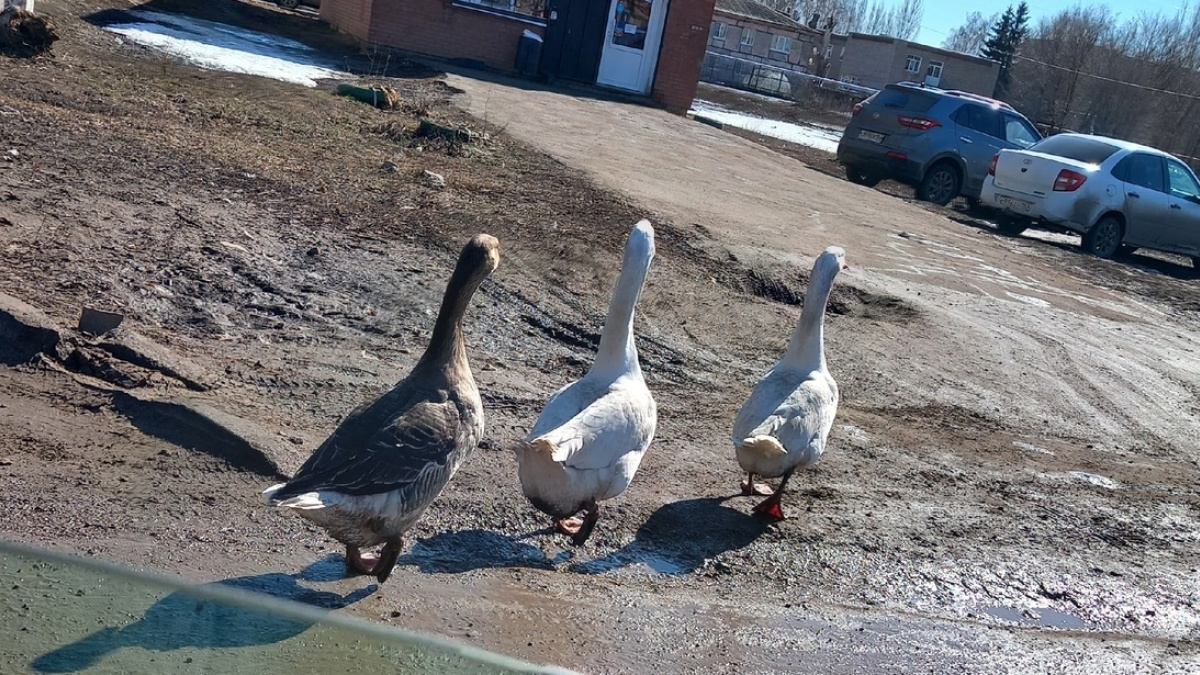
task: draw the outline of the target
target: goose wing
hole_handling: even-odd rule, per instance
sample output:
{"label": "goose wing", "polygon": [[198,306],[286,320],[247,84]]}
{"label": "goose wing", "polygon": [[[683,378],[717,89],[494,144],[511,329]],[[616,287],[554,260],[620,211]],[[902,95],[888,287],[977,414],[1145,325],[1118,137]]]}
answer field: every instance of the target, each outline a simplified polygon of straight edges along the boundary
{"label": "goose wing", "polygon": [[653,436],[656,423],[656,413],[654,401],[647,391],[642,395],[627,389],[617,389],[597,398],[565,422],[530,439],[530,448],[550,452],[553,459],[573,468],[582,469],[600,469],[614,466],[625,454],[643,448]]}
{"label": "goose wing", "polygon": [[739,413],[734,425],[733,443],[740,446],[746,439],[762,436],[772,436],[790,453],[808,449],[811,443],[817,440],[823,445],[825,436],[831,427],[836,413],[838,397],[837,389],[831,378],[816,377],[804,380],[792,389],[787,382],[768,383],[767,377],[757,386]]}
{"label": "goose wing", "polygon": [[377,494],[401,489],[445,475],[458,455],[470,450],[478,439],[463,406],[455,399],[404,401],[402,393],[394,390],[375,402],[356,409],[318,449],[275,497],[280,499],[312,491],[330,490],[351,495]]}

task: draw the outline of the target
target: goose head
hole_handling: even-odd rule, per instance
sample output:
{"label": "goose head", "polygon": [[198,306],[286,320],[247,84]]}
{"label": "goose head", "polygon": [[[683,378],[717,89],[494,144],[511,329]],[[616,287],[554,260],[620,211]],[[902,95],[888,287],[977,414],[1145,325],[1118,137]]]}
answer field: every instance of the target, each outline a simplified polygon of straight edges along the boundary
{"label": "goose head", "polygon": [[655,255],[655,233],[650,221],[643,219],[637,223],[627,240],[625,251],[625,261],[630,262],[642,262],[647,268]]}
{"label": "goose head", "polygon": [[460,255],[457,268],[466,272],[469,277],[481,281],[488,276],[498,267],[500,260],[499,250],[500,246],[499,241],[493,236],[481,233],[473,237],[464,247]]}
{"label": "goose head", "polygon": [[832,279],[842,270],[850,268],[845,262],[845,252],[843,248],[836,246],[830,246],[824,250],[814,263],[813,272],[813,276]]}

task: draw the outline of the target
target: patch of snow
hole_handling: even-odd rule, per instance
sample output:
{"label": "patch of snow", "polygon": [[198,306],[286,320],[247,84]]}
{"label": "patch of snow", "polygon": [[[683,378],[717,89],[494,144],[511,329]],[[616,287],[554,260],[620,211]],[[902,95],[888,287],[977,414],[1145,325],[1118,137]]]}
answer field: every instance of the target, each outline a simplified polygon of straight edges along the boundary
{"label": "patch of snow", "polygon": [[146,10],[129,10],[129,14],[139,21],[132,23],[112,24],[104,27],[133,42],[165,52],[201,68],[261,76],[313,87],[318,79],[345,77],[345,73],[324,62],[311,47],[292,40],[220,23]]}
{"label": "patch of snow", "polygon": [[1011,444],[1019,449],[1042,454],[1052,455],[1055,454],[1051,451],[1029,443],[1019,441],[1015,441]]}
{"label": "patch of snow", "polygon": [[850,439],[858,441],[865,441],[869,439],[869,435],[862,428],[848,424],[844,424],[839,426],[840,430]]}
{"label": "patch of snow", "polygon": [[1051,307],[1050,303],[1042,299],[1006,291],[1007,296],[1020,302],[1026,304],[1039,307]]}
{"label": "patch of snow", "polygon": [[1120,485],[1114,480],[1104,476],[1078,471],[1068,473],[1072,477],[1102,487],[1109,489],[1117,489]]}
{"label": "patch of snow", "polygon": [[1036,229],[1029,229],[1024,232],[1023,236],[1033,239],[1037,239],[1045,242],[1065,245],[1070,246],[1077,246],[1081,243],[1079,235],[1069,234]]}
{"label": "patch of snow", "polygon": [[812,125],[801,125],[758,117],[746,114],[724,110],[698,100],[690,112],[696,117],[743,129],[748,131],[836,154],[838,142],[842,132],[831,128]]}

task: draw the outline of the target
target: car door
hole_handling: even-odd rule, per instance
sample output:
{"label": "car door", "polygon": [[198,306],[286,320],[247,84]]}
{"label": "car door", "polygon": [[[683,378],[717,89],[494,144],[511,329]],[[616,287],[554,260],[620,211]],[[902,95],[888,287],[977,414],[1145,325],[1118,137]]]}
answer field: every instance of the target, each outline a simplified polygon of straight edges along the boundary
{"label": "car door", "polygon": [[1123,210],[1126,222],[1125,240],[1126,244],[1152,246],[1162,236],[1161,231],[1168,228],[1168,207],[1169,199],[1166,189],[1165,164],[1161,156],[1135,151],[1123,159],[1114,168],[1112,174],[1121,181],[1125,193]]}
{"label": "car door", "polygon": [[1167,157],[1166,161],[1169,192],[1168,207],[1168,226],[1160,231],[1159,245],[1191,255],[1200,255],[1200,184],[1192,172],[1179,161]]}
{"label": "car door", "polygon": [[992,159],[1001,149],[1004,132],[1004,123],[1000,110],[985,105],[968,102],[961,106],[952,117],[956,127],[959,154],[965,164],[966,170],[962,192],[971,196],[978,196]]}

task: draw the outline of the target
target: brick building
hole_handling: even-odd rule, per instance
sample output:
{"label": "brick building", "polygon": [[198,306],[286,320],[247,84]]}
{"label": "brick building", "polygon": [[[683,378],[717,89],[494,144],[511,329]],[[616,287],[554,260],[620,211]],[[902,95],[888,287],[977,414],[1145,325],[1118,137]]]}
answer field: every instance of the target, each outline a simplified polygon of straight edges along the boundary
{"label": "brick building", "polygon": [[763,64],[806,73],[816,73],[820,66],[820,52],[823,42],[823,33],[797,22],[788,16],[754,0],[716,0],[714,15],[707,48],[710,53],[740,58]]}
{"label": "brick building", "polygon": [[593,83],[608,88],[647,96],[675,112],[686,111],[694,97],[708,38],[714,0],[322,0],[320,14],[324,20],[365,43],[472,63],[504,71],[516,70],[519,45],[523,39],[540,41],[540,58],[536,71],[545,78]]}

